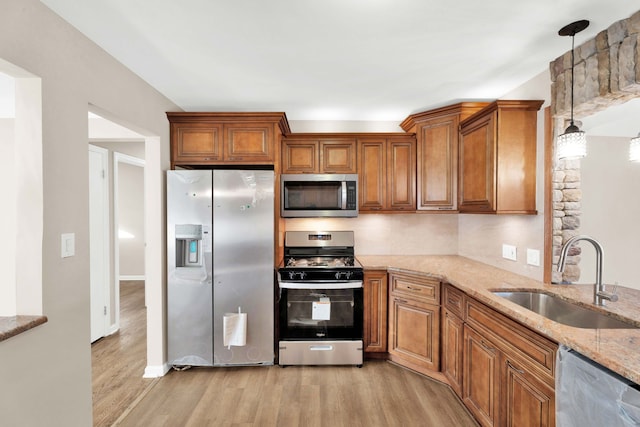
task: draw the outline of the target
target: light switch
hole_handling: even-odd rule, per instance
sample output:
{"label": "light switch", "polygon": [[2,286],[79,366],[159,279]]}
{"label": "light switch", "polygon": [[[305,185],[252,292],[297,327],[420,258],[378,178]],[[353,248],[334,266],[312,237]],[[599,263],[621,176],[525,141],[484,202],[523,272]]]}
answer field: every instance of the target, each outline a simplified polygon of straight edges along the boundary
{"label": "light switch", "polygon": [[61,235],[61,257],[63,258],[70,257],[75,255],[75,233],[66,233]]}

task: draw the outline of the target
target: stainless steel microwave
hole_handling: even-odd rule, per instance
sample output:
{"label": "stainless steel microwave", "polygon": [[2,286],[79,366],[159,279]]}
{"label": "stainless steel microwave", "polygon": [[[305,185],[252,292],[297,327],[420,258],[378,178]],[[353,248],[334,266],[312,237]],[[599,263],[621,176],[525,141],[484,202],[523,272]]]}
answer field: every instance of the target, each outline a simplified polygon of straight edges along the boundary
{"label": "stainless steel microwave", "polygon": [[356,217],[358,213],[358,174],[282,174],[281,179],[281,216],[286,218],[297,217]]}

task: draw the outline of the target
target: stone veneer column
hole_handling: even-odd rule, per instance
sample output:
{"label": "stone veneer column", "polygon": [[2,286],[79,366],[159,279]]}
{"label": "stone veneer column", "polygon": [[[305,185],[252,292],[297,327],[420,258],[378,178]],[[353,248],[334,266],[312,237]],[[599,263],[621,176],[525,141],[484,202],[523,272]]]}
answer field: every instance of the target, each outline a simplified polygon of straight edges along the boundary
{"label": "stone veneer column", "polygon": [[[640,10],[627,19],[615,22],[606,30],[602,31],[594,38],[583,43],[575,49],[574,81],[574,114],[576,118],[588,116],[612,106],[640,96]],[[580,278],[579,260],[580,248],[576,247],[570,251],[564,276],[557,272],[557,263],[560,249],[566,240],[579,233],[581,204],[580,173],[580,160],[562,161],[555,161],[553,179],[553,257],[552,278],[553,282],[576,281]],[[551,83],[551,111],[554,118],[554,136],[563,133],[570,115],[571,99],[571,50],[550,63]]]}

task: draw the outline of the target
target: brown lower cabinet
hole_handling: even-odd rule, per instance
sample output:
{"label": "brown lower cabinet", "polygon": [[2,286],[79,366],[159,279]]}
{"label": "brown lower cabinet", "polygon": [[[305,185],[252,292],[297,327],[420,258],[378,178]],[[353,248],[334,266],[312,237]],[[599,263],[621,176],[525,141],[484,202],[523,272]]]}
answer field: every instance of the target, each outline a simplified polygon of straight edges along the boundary
{"label": "brown lower cabinet", "polygon": [[460,397],[462,396],[462,385],[463,377],[462,354],[464,342],[463,339],[463,321],[450,310],[442,308],[441,331],[441,347],[442,351],[441,358],[441,369],[453,391]]}
{"label": "brown lower cabinet", "polygon": [[[387,346],[389,360],[427,375],[447,381],[481,426],[536,427],[555,427],[555,363],[557,344],[471,297],[455,287],[427,276],[394,271],[387,274],[382,270],[365,271],[365,350],[369,356],[383,355]],[[388,342],[382,336],[386,323],[384,311],[388,311]],[[388,288],[388,310],[383,302]]]}
{"label": "brown lower cabinet", "polygon": [[463,402],[482,426],[525,426],[550,427],[555,425],[555,391],[554,387],[556,344],[487,306],[466,295],[447,283],[443,288],[442,371],[454,390],[462,398]]}
{"label": "brown lower cabinet", "polygon": [[367,270],[364,273],[363,295],[364,293],[364,350],[367,357],[375,357],[380,354],[383,358],[387,352],[387,270]]}
{"label": "brown lower cabinet", "polygon": [[389,358],[393,361],[411,368],[419,372],[439,372],[440,338],[440,281],[423,276],[400,273],[389,273],[389,339],[388,344]]}
{"label": "brown lower cabinet", "polygon": [[502,348],[490,338],[475,330],[468,325],[464,325],[464,368],[463,401],[482,426],[508,426],[512,427],[529,426],[555,426],[555,389],[540,379],[533,370],[528,368],[526,363],[518,360],[517,356]]}

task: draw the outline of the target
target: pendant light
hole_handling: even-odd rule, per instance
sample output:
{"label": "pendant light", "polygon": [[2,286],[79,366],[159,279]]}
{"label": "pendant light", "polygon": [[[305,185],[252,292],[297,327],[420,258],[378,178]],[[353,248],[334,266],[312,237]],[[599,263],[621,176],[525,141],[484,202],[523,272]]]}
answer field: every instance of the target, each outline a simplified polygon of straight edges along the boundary
{"label": "pendant light", "polygon": [[629,152],[629,160],[635,162],[640,162],[640,133],[636,137],[631,139],[630,141]]}
{"label": "pendant light", "polygon": [[572,36],[571,63],[571,111],[570,124],[562,135],[559,135],[557,139],[557,154],[559,159],[576,159],[586,156],[586,139],[584,131],[581,131],[574,123],[573,111],[574,107],[574,44],[575,34],[579,33],[589,26],[589,20],[580,20],[567,25],[559,30],[558,34],[561,36]]}

